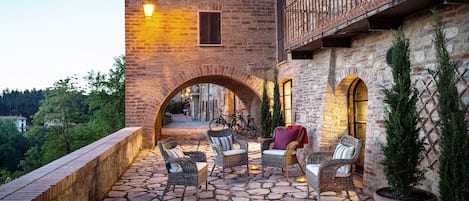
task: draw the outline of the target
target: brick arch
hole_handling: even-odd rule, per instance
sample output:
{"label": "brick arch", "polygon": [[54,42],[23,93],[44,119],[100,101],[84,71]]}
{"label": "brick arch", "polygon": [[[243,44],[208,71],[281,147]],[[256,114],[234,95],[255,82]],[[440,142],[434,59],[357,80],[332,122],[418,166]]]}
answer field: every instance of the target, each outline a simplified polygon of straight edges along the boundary
{"label": "brick arch", "polygon": [[234,92],[248,109],[249,109],[252,116],[256,117],[260,106],[260,98],[262,94],[263,79],[261,79],[248,73],[245,69],[241,70],[240,68],[232,68],[225,66],[207,66],[203,67],[200,67],[189,70],[176,73],[172,73],[172,79],[166,79],[164,86],[154,90],[155,91],[149,99],[145,110],[144,131],[144,141],[151,141],[152,144],[147,144],[150,142],[145,142],[145,147],[152,147],[161,134],[162,122],[164,111],[173,96],[177,94],[180,90],[193,85],[203,83],[210,83],[222,86]]}

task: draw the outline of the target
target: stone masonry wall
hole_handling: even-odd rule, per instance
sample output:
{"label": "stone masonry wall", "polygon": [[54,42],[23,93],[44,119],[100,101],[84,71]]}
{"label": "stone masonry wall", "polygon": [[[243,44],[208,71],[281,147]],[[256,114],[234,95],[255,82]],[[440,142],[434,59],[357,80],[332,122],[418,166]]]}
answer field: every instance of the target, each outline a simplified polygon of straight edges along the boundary
{"label": "stone masonry wall", "polygon": [[[142,6],[145,0],[125,0],[126,18],[126,122],[126,126],[142,126],[144,130],[144,139],[145,147],[153,147],[160,135],[162,114],[171,97],[177,92],[185,87],[200,83],[213,83],[224,86],[238,95],[245,105],[250,106],[252,113],[257,113],[262,93],[263,71],[264,66],[275,66],[276,41],[275,0],[244,1],[234,0],[161,0],[155,1],[155,15],[151,18],[144,18]],[[198,46],[198,11],[220,10],[222,18],[222,46]]]}
{"label": "stone masonry wall", "polygon": [[[324,49],[314,52],[313,60],[288,61],[279,65],[280,74],[293,79],[293,91],[294,115],[293,120],[298,124],[306,126],[314,141],[312,149],[314,150],[334,148],[341,135],[348,134],[347,125],[346,105],[348,87],[353,79],[358,78],[365,82],[368,92],[368,110],[365,151],[365,166],[363,178],[364,190],[370,194],[376,189],[387,185],[382,166],[380,163],[383,158],[381,147],[385,144],[384,117],[385,106],[383,100],[382,86],[390,87],[392,77],[391,69],[386,63],[385,58],[387,50],[391,47],[394,36],[393,30],[363,34],[353,40],[351,48]],[[410,41],[410,51],[413,79],[415,83],[429,78],[429,69],[433,71],[436,66],[436,61],[432,38],[434,33],[432,25],[433,17],[429,11],[423,11],[405,19],[403,27],[406,36]],[[461,70],[469,69],[469,20],[469,5],[464,5],[439,7],[439,11],[444,18],[446,36],[448,40],[448,47],[450,55]],[[438,194],[438,186],[437,164],[429,167],[426,163],[422,163],[422,167],[427,169],[421,188],[428,190]],[[463,102],[468,102],[469,91],[463,97]],[[428,105],[422,106],[420,102],[419,107],[431,107]],[[427,134],[421,131],[422,138]],[[465,75],[467,84],[469,77]]]}

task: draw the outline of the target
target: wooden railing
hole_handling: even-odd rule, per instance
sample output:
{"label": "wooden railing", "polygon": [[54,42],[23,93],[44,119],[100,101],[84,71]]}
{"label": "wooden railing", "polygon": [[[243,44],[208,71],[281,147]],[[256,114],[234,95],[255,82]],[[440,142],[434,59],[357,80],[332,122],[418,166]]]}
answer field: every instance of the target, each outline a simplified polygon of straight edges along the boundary
{"label": "wooden railing", "polygon": [[380,7],[385,4],[394,1],[392,0],[293,0],[285,9],[285,30],[286,48],[289,49],[300,46],[302,44],[308,42],[308,40],[315,39],[322,36],[324,32],[328,31],[344,24],[349,23],[358,17],[366,15],[370,11]]}

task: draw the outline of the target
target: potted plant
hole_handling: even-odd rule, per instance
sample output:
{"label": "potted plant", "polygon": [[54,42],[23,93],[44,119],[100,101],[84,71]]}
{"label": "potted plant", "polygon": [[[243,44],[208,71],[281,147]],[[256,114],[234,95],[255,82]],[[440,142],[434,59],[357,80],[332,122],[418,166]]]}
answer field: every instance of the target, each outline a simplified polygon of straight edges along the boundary
{"label": "potted plant", "polygon": [[412,85],[410,75],[409,41],[405,37],[401,28],[396,33],[396,38],[393,43],[392,54],[392,66],[393,84],[391,89],[384,89],[386,108],[385,128],[387,144],[383,146],[383,150],[385,158],[382,162],[384,168],[384,172],[387,178],[389,187],[378,189],[374,194],[375,201],[404,200],[410,200],[414,201],[427,200],[436,200],[436,197],[431,193],[418,189],[414,188],[420,182],[423,177],[424,171],[417,167],[420,158],[424,149],[423,142],[418,139],[419,129],[417,127],[418,119],[418,115],[416,106],[417,102],[417,91]]}

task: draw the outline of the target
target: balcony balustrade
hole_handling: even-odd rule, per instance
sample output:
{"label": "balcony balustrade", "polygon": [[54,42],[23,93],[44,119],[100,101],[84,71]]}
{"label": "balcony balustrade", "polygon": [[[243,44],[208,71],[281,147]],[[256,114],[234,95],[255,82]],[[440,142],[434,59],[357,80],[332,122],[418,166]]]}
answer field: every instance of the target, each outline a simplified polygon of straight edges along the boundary
{"label": "balcony balustrade", "polygon": [[338,0],[293,0],[288,4],[284,10],[284,25],[285,49],[288,51],[311,51],[323,47],[350,47],[350,38],[362,33],[373,31],[394,29],[401,25],[404,17],[417,11],[424,10],[438,3],[443,3],[443,0]]}

